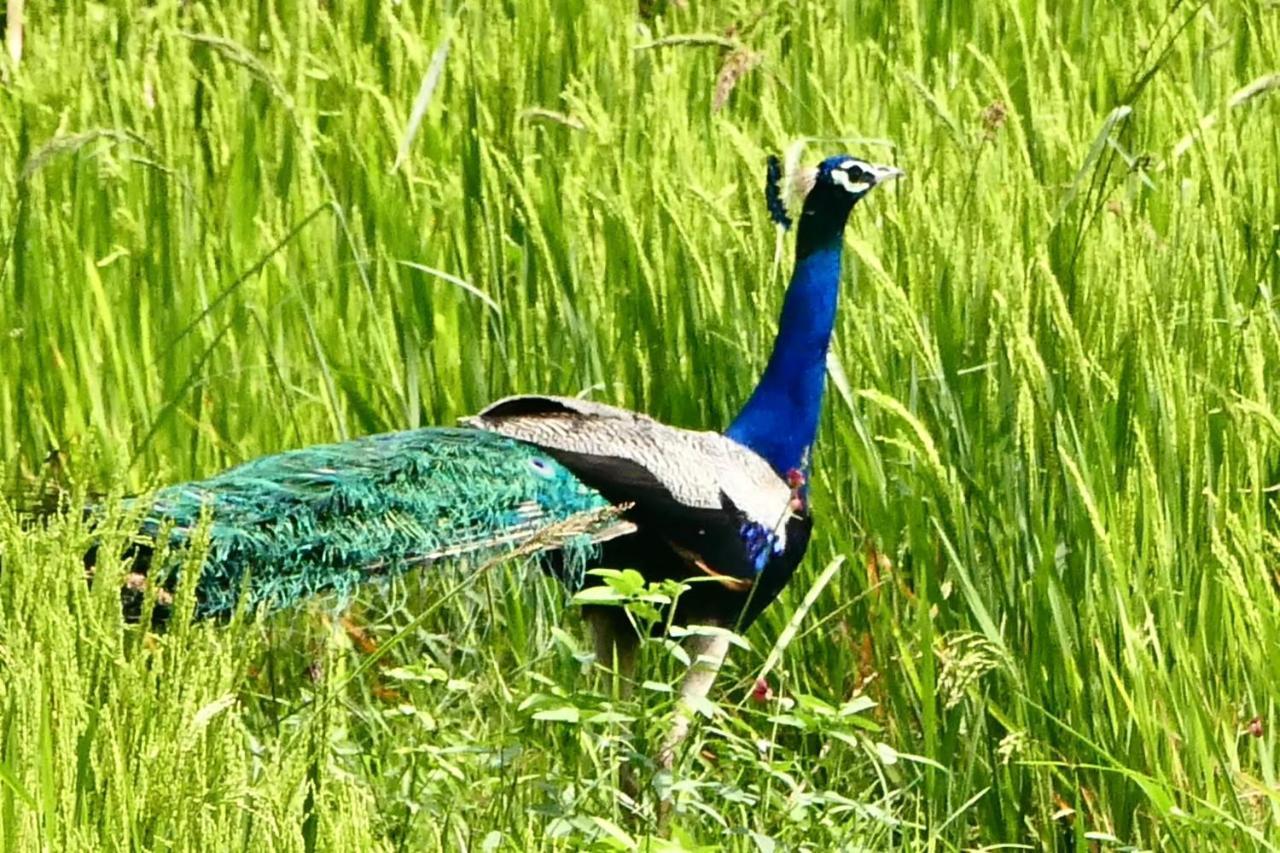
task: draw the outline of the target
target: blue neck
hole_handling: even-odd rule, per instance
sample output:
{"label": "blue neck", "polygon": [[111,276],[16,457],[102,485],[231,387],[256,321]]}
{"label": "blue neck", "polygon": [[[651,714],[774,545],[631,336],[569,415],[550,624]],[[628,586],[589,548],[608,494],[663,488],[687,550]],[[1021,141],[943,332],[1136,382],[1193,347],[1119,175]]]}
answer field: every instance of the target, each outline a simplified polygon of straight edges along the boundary
{"label": "blue neck", "polygon": [[801,218],[794,272],[785,296],[778,333],[768,364],[751,397],[724,434],[762,456],[780,474],[807,469],[809,450],[815,439],[824,391],[826,357],[835,318],[841,267],[843,225],[849,208],[833,220],[823,217]]}

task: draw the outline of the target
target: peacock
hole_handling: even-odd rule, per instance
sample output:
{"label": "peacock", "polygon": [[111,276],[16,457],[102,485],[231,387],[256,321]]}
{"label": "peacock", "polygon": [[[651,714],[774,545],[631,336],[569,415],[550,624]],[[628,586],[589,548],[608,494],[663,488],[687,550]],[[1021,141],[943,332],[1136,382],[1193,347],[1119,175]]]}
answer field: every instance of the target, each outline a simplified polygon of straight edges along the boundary
{"label": "peacock", "polygon": [[[528,395],[502,398],[454,428],[420,428],[295,450],[251,461],[204,480],[162,488],[141,507],[142,535],[131,547],[127,585],[136,596],[154,574],[156,611],[170,607],[176,557],[167,557],[164,582],[150,564],[158,553],[179,554],[202,533],[206,553],[196,585],[196,617],[218,617],[232,612],[243,595],[252,608],[283,609],[324,590],[349,595],[359,584],[445,560],[479,565],[520,554],[533,555],[570,586],[599,582],[586,568],[633,568],[650,581],[702,579],[677,598],[672,622],[745,630],[786,586],[808,546],[813,524],[808,498],[809,453],[816,436],[824,390],[826,357],[836,314],[845,223],[856,203],[901,170],[839,154],[798,175],[799,211],[794,263],[772,352],[754,392],[724,433],[677,428],[620,408],[576,398]],[[598,657],[629,684],[639,637],[618,607],[587,608]],[[685,640],[693,665],[679,688],[685,700],[705,697],[729,648],[726,633],[692,632]],[[791,226],[780,187],[781,165],[770,157],[765,197],[775,222]],[[679,716],[660,757],[666,766],[688,726]],[[154,543],[163,536],[169,545],[162,553]],[[90,572],[97,556],[85,558]]]}

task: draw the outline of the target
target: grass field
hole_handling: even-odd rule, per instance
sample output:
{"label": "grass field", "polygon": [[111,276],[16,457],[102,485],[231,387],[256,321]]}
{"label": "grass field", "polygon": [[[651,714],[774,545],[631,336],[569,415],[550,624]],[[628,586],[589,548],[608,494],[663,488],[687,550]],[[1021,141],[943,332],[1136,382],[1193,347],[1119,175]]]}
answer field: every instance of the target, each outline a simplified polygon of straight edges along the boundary
{"label": "grass field", "polygon": [[[760,200],[765,154],[806,140],[805,161],[843,150],[904,166],[910,178],[855,210],[814,483],[818,533],[796,581],[736,650],[675,773],[675,842],[691,849],[1280,849],[1280,17],[1276,2],[927,4],[534,0],[464,3],[89,3],[27,4],[21,60],[0,56],[0,470],[6,496],[59,485],[77,494],[134,492],[290,446],[452,420],[512,391],[583,392],[687,426],[720,428],[749,391],[768,351],[790,259]],[[510,565],[473,579],[445,571],[363,597],[349,611],[365,638],[341,630],[332,600],[267,620],[177,626],[159,636],[122,623],[114,590],[82,583],[83,528],[70,517],[29,532],[0,498],[0,845],[7,849],[632,849],[654,833],[652,788],[635,819],[618,803],[617,762],[653,752],[681,668],[661,642],[646,646],[647,683],[632,700],[615,700],[590,665],[579,617],[562,592]],[[751,701],[751,685],[774,650],[770,702]]]}

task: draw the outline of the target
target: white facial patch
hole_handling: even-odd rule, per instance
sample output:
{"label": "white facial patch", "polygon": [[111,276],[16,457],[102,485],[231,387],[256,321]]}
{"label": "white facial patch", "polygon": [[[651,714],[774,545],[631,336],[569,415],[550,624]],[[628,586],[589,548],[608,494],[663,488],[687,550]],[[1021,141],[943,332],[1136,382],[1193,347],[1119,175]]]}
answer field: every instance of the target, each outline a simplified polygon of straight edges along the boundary
{"label": "white facial patch", "polygon": [[857,182],[851,180],[847,172],[843,170],[843,166],[852,164],[852,161],[847,161],[841,168],[833,170],[830,174],[833,182],[851,193],[856,194],[864,193],[872,187],[872,183],[859,181]]}
{"label": "white facial patch", "polygon": [[792,177],[792,185],[791,189],[794,198],[803,200],[813,188],[817,180],[818,174],[818,169],[814,168],[804,168],[796,171]]}

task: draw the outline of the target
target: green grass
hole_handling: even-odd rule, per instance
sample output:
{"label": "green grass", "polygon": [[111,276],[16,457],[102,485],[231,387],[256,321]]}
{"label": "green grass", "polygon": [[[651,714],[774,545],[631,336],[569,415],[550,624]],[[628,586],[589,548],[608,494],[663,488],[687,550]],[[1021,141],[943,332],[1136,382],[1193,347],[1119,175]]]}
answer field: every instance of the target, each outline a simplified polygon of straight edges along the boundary
{"label": "green grass", "polygon": [[[797,580],[736,651],[714,694],[720,712],[696,731],[677,768],[679,839],[729,850],[981,847],[1203,849],[1280,848],[1280,313],[1280,91],[1250,83],[1280,70],[1280,9],[1274,2],[913,4],[843,2],[662,4],[657,18],[620,2],[421,3],[29,4],[22,63],[0,58],[0,446],[5,494],[56,481],[79,493],[135,491],[304,443],[453,420],[510,391],[589,392],[685,426],[721,427],[747,393],[766,356],[788,266],[759,196],[765,154],[807,138],[806,161],[845,149],[905,166],[910,178],[861,206],[853,219],[830,398],[815,459],[816,538]],[[623,849],[654,830],[618,806],[616,763],[660,738],[679,664],[661,643],[645,648],[652,689],[615,701],[590,666],[575,611],[549,583],[520,584],[517,565],[472,581],[442,572],[355,605],[381,657],[353,647],[331,618],[332,602],[262,622],[179,626],[159,637],[122,624],[113,591],[81,581],[84,530],[68,518],[28,532],[0,500],[0,844],[9,849]],[[725,34],[761,59],[713,111],[722,46]],[[755,675],[796,613],[800,628],[770,676],[776,702],[747,700]],[[415,100],[442,45],[443,71],[398,167]],[[823,568],[846,558],[808,612],[797,610]]]}

